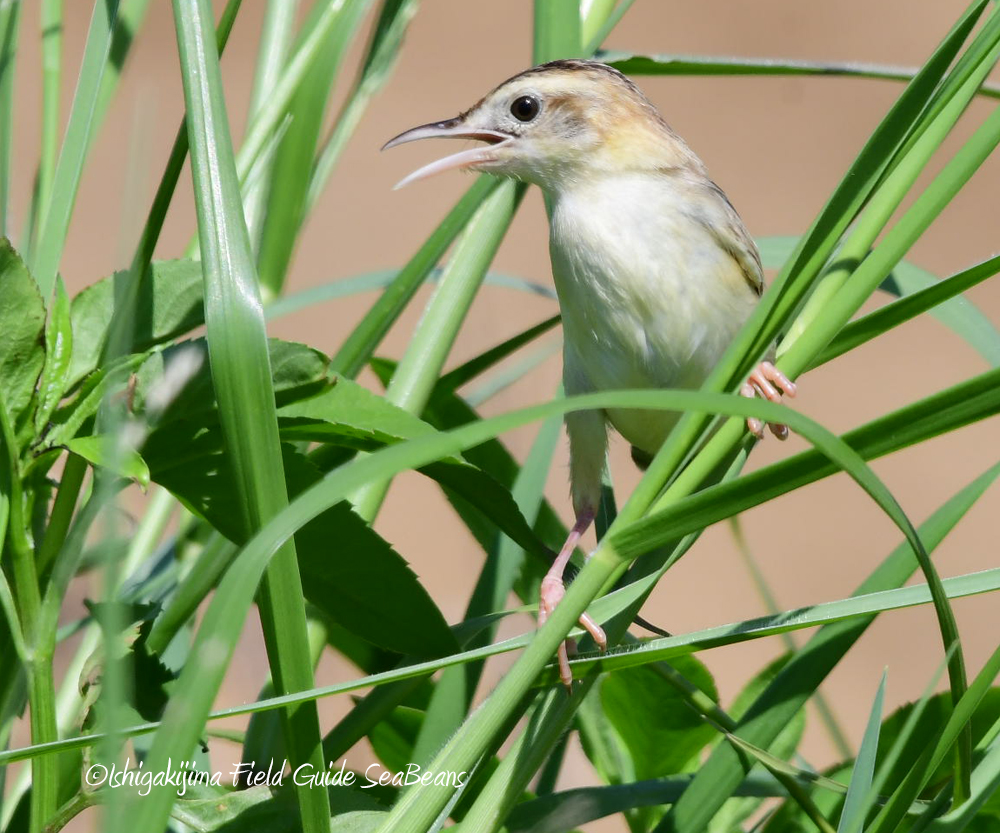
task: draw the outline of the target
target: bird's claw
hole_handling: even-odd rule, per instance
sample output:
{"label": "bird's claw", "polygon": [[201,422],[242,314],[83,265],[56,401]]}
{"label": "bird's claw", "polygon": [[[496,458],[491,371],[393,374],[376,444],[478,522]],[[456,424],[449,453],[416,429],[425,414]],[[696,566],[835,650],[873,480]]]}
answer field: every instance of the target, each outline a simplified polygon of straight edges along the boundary
{"label": "bird's claw", "polygon": [[[539,607],[539,627],[545,623],[565,594],[565,585],[561,578],[548,574],[541,583]],[[575,646],[575,640],[568,638],[559,645],[557,653],[560,680],[568,691],[572,691],[573,674],[569,664],[569,647],[571,643]],[[607,649],[607,638],[603,629],[587,614],[583,612],[579,619],[580,626],[590,634],[602,653]]]}
{"label": "bird's claw", "polygon": [[[764,361],[752,372],[740,391],[743,396],[753,398],[758,395],[772,402],[781,403],[783,394],[793,398],[796,394],[797,386],[769,361]],[[763,438],[765,424],[759,419],[749,416],[747,424],[749,431],[759,438]],[[781,440],[787,439],[789,432],[787,425],[767,423],[768,427],[774,436]]]}

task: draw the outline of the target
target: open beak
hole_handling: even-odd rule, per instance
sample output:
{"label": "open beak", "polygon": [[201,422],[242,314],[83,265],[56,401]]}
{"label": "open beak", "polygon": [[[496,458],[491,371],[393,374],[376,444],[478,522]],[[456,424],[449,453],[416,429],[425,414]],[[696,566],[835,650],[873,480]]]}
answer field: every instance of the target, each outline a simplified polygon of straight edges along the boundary
{"label": "open beak", "polygon": [[486,142],[488,145],[465,150],[445,157],[422,167],[410,174],[394,186],[394,190],[413,182],[447,170],[469,168],[475,165],[497,160],[496,150],[513,140],[513,136],[497,131],[472,128],[468,126],[458,117],[450,120],[422,125],[403,132],[386,143],[381,150],[385,150],[406,143],[428,138],[447,138],[472,139]]}

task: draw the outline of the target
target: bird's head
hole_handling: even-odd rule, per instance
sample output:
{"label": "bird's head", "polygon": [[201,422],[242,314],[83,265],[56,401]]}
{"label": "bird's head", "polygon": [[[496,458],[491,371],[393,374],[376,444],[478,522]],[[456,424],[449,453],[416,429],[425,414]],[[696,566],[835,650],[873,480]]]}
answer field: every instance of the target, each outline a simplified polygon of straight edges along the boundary
{"label": "bird's head", "polygon": [[554,191],[577,180],[625,170],[658,169],[698,163],[695,156],[665,122],[641,91],[619,71],[595,61],[560,60],[529,69],[502,83],[470,109],[453,118],[412,128],[391,139],[383,149],[426,138],[453,138],[479,140],[484,145],[456,153],[422,167],[401,181],[397,187],[445,170],[462,169],[518,178]]}

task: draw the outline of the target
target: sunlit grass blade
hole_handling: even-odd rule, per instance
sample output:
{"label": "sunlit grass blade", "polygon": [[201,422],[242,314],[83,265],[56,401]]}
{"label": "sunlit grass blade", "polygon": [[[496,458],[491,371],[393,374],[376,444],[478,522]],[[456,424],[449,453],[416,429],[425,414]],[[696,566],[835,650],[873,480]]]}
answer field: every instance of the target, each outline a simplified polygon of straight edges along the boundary
{"label": "sunlit grass blade", "polygon": [[13,116],[15,64],[17,54],[18,36],[22,3],[17,2],[0,5],[0,236],[13,237],[13,232],[10,214],[12,149],[14,120]]}
{"label": "sunlit grass blade", "polygon": [[357,375],[371,358],[389,329],[406,307],[427,276],[482,203],[500,185],[495,179],[482,175],[459,201],[387,288],[344,342],[332,359],[331,366],[335,371],[351,378]]}
{"label": "sunlit grass blade", "polygon": [[61,259],[93,129],[98,98],[111,47],[119,0],[95,0],[94,8],[67,128],[53,178],[51,192],[45,200],[37,203],[37,244],[32,251],[32,271],[45,300],[50,296]]}
{"label": "sunlit grass blade", "polygon": [[[251,120],[259,114],[267,98],[271,95],[284,68],[292,45],[300,0],[270,0],[266,3],[257,54],[257,59],[248,114]],[[259,228],[259,219],[263,216],[273,159],[261,159],[254,173],[260,181],[260,187],[248,187],[244,196],[244,209],[252,239],[256,245]]]}
{"label": "sunlit grass blade", "polygon": [[[898,67],[872,63],[841,61],[818,61],[784,58],[768,58],[692,55],[643,55],[627,52],[602,50],[597,53],[596,58],[629,75],[734,76],[789,76],[852,77],[877,80],[910,81],[920,70],[915,67]],[[984,84],[977,94],[992,98],[1000,98],[1000,86]]]}
{"label": "sunlit grass blade", "polygon": [[853,769],[846,798],[836,833],[845,833],[861,829],[867,809],[866,796],[871,787],[875,768],[877,747],[882,716],[886,682],[886,673],[884,672],[872,706],[869,719]]}
{"label": "sunlit grass blade", "polygon": [[[849,622],[853,619],[871,620],[873,615],[931,603],[931,596],[925,584],[853,596],[849,598],[734,623],[617,649],[606,655],[582,656],[571,661],[577,676],[582,676],[596,668],[610,671],[636,667],[710,649],[820,626]],[[206,720],[237,717],[373,687],[379,690],[392,684],[425,677],[437,671],[521,649],[530,644],[533,634],[527,633],[494,644],[365,676],[360,678],[207,713]],[[94,745],[105,738],[96,733],[68,738],[49,743],[0,751],[0,765]],[[945,586],[950,598],[959,598],[1000,591],[1000,568],[946,579]],[[123,735],[132,736],[157,730],[163,723],[148,723],[125,728]],[[550,668],[534,681],[534,687],[547,688],[556,682],[556,669]],[[331,751],[331,759],[344,753],[363,734]],[[608,606],[599,600],[594,606],[595,611]]]}
{"label": "sunlit grass blade", "polygon": [[[823,352],[816,358],[812,367],[816,367],[829,361],[926,312],[934,309],[945,301],[955,298],[961,293],[1000,272],[1000,255],[985,261],[901,298],[844,326]],[[987,329],[964,333],[965,338],[976,347],[982,356],[994,366],[1000,365],[1000,350],[991,332],[992,325],[985,319]]]}
{"label": "sunlit grass blade", "polygon": [[[312,176],[313,163],[331,93],[337,80],[345,52],[371,4],[371,0],[345,0],[335,23],[329,30],[320,54],[303,78],[289,106],[291,121],[275,152],[261,227],[258,266],[262,289],[269,297],[280,294],[301,229],[307,218],[308,205],[307,196]],[[311,20],[307,20],[303,30],[307,37],[320,16],[314,12]]]}
{"label": "sunlit grass blade", "polygon": [[309,211],[319,198],[345,146],[357,127],[370,102],[386,83],[393,69],[405,35],[418,7],[418,0],[382,0],[380,8],[359,74],[343,106],[338,114],[330,134],[323,144],[314,166],[307,199]]}
{"label": "sunlit grass blade", "polygon": [[[266,337],[252,251],[243,213],[208,2],[188,3],[176,0],[174,10],[185,95],[205,281],[206,328],[212,375],[222,427],[243,513],[242,526],[248,537],[287,505]],[[297,690],[312,685],[312,661],[309,655],[304,606],[294,546],[290,541],[281,546],[263,578],[258,602],[273,676],[279,691]],[[157,734],[147,762],[153,771],[188,755],[198,736],[201,724],[189,718],[215,697],[221,677],[208,673],[198,676],[190,687],[179,687],[167,705],[165,726],[180,716],[184,729]],[[304,763],[323,770],[318,719],[315,705],[286,711],[285,740],[293,766]],[[330,809],[326,790],[296,789],[304,831],[329,830]],[[130,822],[144,829],[158,829],[165,823],[173,798],[169,789],[153,789]],[[225,666],[226,656],[193,653],[185,668]],[[226,617],[242,623],[253,597],[226,611]]]}

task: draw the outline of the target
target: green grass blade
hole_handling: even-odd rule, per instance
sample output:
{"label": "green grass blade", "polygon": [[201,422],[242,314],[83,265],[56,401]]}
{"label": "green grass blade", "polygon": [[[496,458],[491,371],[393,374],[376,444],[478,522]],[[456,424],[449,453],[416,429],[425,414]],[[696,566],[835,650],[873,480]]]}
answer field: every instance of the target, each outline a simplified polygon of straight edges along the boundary
{"label": "green grass blade", "polygon": [[[809,607],[710,628],[626,648],[618,647],[608,654],[581,656],[571,661],[577,679],[595,668],[608,671],[638,667],[704,650],[831,624],[848,623],[853,619],[869,620],[877,614],[931,603],[931,595],[926,585],[914,585],[891,590],[878,591]],[[276,709],[373,687],[378,692],[389,689],[394,683],[424,678],[437,671],[462,664],[475,662],[523,648],[529,644],[534,634],[528,633],[491,645],[413,664],[347,681],[207,713],[206,720],[230,718]],[[0,766],[45,755],[87,747],[104,740],[105,736],[95,733],[0,752]],[[1000,591],[1000,567],[991,570],[945,579],[945,586],[950,599]],[[158,730],[163,723],[147,723],[125,728],[123,736],[133,736]],[[550,667],[535,682],[536,687],[550,687],[556,682],[556,670]],[[363,733],[332,751],[330,759],[343,754]],[[610,608],[604,598],[593,605],[593,610],[602,612]]]}
{"label": "green grass blade", "polygon": [[[585,51],[587,55],[592,54],[599,48],[631,7],[636,0],[620,0],[615,7],[608,12],[606,17],[602,20],[595,14],[590,14],[584,22],[583,34],[587,45]],[[599,5],[595,3],[591,5],[593,10]]]}
{"label": "green grass blade", "polygon": [[[988,659],[962,698],[956,704],[947,722],[941,731],[933,747],[928,747],[916,762],[903,781],[890,797],[867,829],[867,833],[886,833],[897,829],[907,810],[926,785],[934,772],[965,732],[978,705],[989,690],[1000,671],[1000,646]],[[955,804],[960,806],[971,800],[971,794]]]}
{"label": "green grass blade", "polygon": [[61,259],[86,156],[95,124],[95,115],[100,88],[111,48],[119,0],[95,0],[93,13],[68,124],[55,172],[49,198],[38,203],[39,231],[32,259],[32,271],[44,298],[50,297]]}
{"label": "green grass blade", "polygon": [[[471,305],[525,192],[524,186],[509,181],[503,183],[486,198],[469,221],[458,242],[401,361],[386,391],[386,400],[414,414],[421,414],[428,401]],[[389,485],[387,481],[368,485],[354,499],[356,511],[370,522],[377,514]]]}
{"label": "green grass blade", "polygon": [[57,160],[61,125],[60,112],[60,97],[63,39],[63,0],[42,0],[40,8],[41,25],[42,87],[42,122],[35,199],[35,209],[38,215],[33,218],[33,228],[39,229],[41,216],[50,201],[54,175]]}
{"label": "green grass blade", "polygon": [[581,7],[579,0],[534,0],[534,37],[533,58],[535,63],[539,64],[558,59],[584,57],[584,48],[582,34]]}
{"label": "green grass blade", "polygon": [[[250,120],[258,115],[267,99],[272,93],[284,68],[292,45],[299,5],[299,0],[269,0],[266,4],[257,55],[257,60],[249,109]],[[262,183],[261,187],[249,188],[244,197],[244,209],[252,239],[256,242],[258,225],[258,218],[262,217],[267,196],[267,186],[271,181],[270,173],[272,159],[262,159],[260,163],[266,170],[256,171]]]}
{"label": "green grass blade", "polygon": [[[224,102],[218,58],[211,29],[211,10],[208,2],[188,3],[176,0],[175,19],[185,95],[205,278],[206,325],[212,374],[223,429],[243,512],[243,527],[248,537],[287,505],[265,330],[249,236],[246,228]],[[293,543],[282,545],[264,577],[259,604],[272,673],[279,691],[298,690],[312,684],[312,663],[309,655],[304,606]],[[304,763],[324,769],[317,714],[314,706],[286,711],[285,740],[293,766]],[[158,733],[146,762],[154,770],[189,754],[199,728],[192,724],[185,731]],[[327,792],[300,786],[296,790],[304,831],[328,830],[330,813]],[[129,822],[143,829],[159,829],[165,822],[174,798],[169,789],[153,789]],[[190,702],[210,702],[217,692],[219,679],[212,675],[198,679],[187,689],[178,689],[168,704],[167,715],[186,710]],[[242,621],[253,598],[246,597],[243,606],[226,611],[227,618]],[[201,656],[211,666],[220,665],[218,656]]]}
{"label": "green grass blade", "polygon": [[[955,299],[963,292],[1000,272],[1000,255],[989,259],[940,281],[936,281],[844,326],[833,340],[810,367],[817,367],[928,311],[940,310],[943,303]],[[996,330],[975,306],[966,305],[961,308],[963,324],[972,324],[971,330],[965,325],[960,330],[953,326],[993,367],[1000,366],[1000,345],[995,337]]]}
{"label": "green grass blade", "polygon": [[447,249],[484,201],[501,184],[490,176],[481,176],[459,201],[406,265],[345,341],[331,361],[332,369],[350,378],[355,377],[368,362],[386,334]]}
{"label": "green grass blade", "polygon": [[[784,58],[770,58],[688,55],[645,55],[616,51],[599,51],[596,58],[630,75],[731,76],[794,76],[847,77],[908,82],[919,73],[919,68],[890,66],[863,62],[815,61]],[[984,84],[977,94],[992,98],[1000,98],[1000,86]]]}
{"label": "green grass blade", "polygon": [[[371,4],[371,0],[345,0],[335,23],[329,30],[320,54],[304,77],[290,104],[289,111],[291,122],[281,139],[274,157],[261,232],[258,264],[262,290],[271,297],[280,294],[301,229],[307,218],[308,205],[307,198],[313,170],[313,162],[323,126],[328,102],[337,79],[345,53]],[[311,28],[308,21],[304,29],[308,33]]]}
{"label": "green grass blade", "polygon": [[347,142],[357,127],[370,102],[386,83],[393,69],[405,35],[418,7],[418,0],[383,0],[366,52],[359,75],[344,105],[338,114],[333,128],[316,159],[309,188],[307,203],[309,212],[318,200]]}
{"label": "green grass blade", "polygon": [[[766,749],[795,713],[803,707],[811,694],[874,620],[870,617],[827,625],[815,634],[752,705],[742,720],[738,734],[750,743]],[[657,832],[703,830],[743,777],[743,767],[738,757],[727,747],[719,747],[709,756],[687,792],[665,817]],[[931,549],[937,546],[1000,474],[999,465],[991,468],[959,492],[921,525],[921,537]],[[916,568],[911,547],[904,542],[857,589],[855,596],[896,588],[904,583]]]}
{"label": "green grass blade", "polygon": [[870,713],[869,719],[853,769],[847,794],[836,833],[847,833],[861,829],[867,809],[866,798],[871,789],[876,760],[876,754],[882,716],[887,672],[884,672]]}
{"label": "green grass blade", "polygon": [[20,17],[22,6],[21,1],[0,5],[0,236],[11,238],[13,234],[10,218],[11,172],[13,129],[14,82]]}

